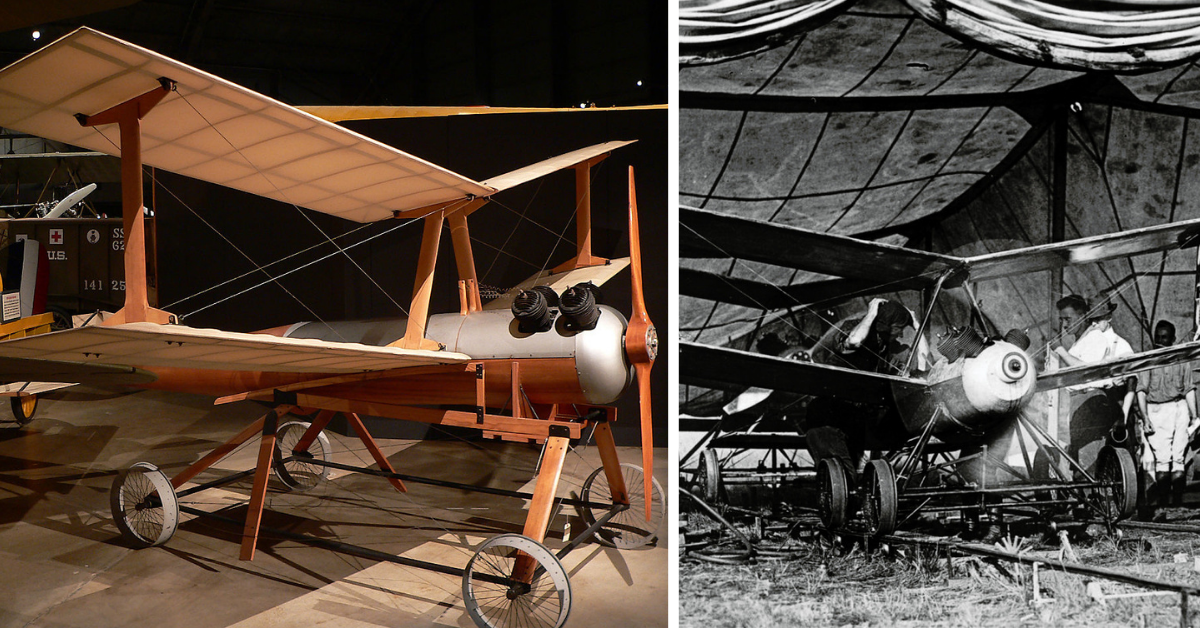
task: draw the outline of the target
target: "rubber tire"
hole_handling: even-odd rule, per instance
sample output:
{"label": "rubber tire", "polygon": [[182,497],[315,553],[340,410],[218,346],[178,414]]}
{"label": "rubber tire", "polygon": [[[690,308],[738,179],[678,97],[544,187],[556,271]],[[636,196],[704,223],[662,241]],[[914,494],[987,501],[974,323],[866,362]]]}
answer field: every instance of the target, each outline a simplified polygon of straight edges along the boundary
{"label": "rubber tire", "polygon": [[[526,611],[530,615],[537,610],[535,606],[515,603],[526,596],[535,604],[540,600],[547,600],[549,591],[543,590],[540,596],[536,590],[526,593],[515,600],[510,600],[509,612],[500,612],[489,617],[488,609],[481,606],[476,588],[495,587],[502,586],[495,583],[475,582],[474,573],[492,571],[489,575],[508,578],[512,576],[509,565],[503,564],[511,558],[515,566],[515,549],[533,558],[544,573],[535,578],[535,586],[539,581],[551,584],[558,595],[558,611],[554,626],[559,628],[565,624],[569,616],[572,596],[568,573],[551,551],[533,539],[517,534],[503,534],[491,538],[484,542],[471,558],[463,572],[462,593],[467,614],[479,628],[499,628],[530,625],[526,615],[520,615]],[[483,600],[492,600],[504,604],[503,596],[485,595]],[[504,619],[516,619],[516,624],[506,623]]]}
{"label": "rubber tire", "polygon": [[898,498],[895,474],[889,463],[883,460],[871,460],[864,471],[862,481],[862,510],[869,535],[874,538],[890,534],[895,531],[898,511]]}
{"label": "rubber tire", "polygon": [[[179,506],[173,486],[167,476],[153,464],[139,461],[128,469],[121,471],[115,479],[110,492],[110,507],[114,522],[124,538],[136,547],[143,548],[161,545],[167,542],[174,534],[179,521]],[[161,520],[156,531],[153,526],[145,527],[136,524],[130,525],[125,501],[128,496],[124,490],[127,486],[137,492],[133,494],[140,502],[153,493],[158,493],[160,502],[156,508],[161,510]],[[138,479],[143,477],[149,484]],[[153,491],[144,490],[153,487]]]}
{"label": "rubber tire", "polygon": [[39,404],[39,397],[36,395],[26,395],[24,396],[15,396],[10,398],[10,406],[16,422],[21,426],[27,425],[33,421]]}
{"label": "rubber tire", "polygon": [[839,531],[844,527],[847,519],[849,500],[849,479],[843,462],[836,458],[827,458],[820,461],[817,468],[818,492],[818,512],[824,526],[831,531]]}
{"label": "rubber tire", "polygon": [[1097,461],[1097,480],[1103,482],[1114,482],[1118,485],[1110,489],[1100,489],[1102,498],[1107,501],[1101,506],[1103,510],[1102,515],[1108,521],[1115,522],[1133,515],[1137,509],[1137,470],[1131,454],[1126,448],[1106,446],[1100,451]]}
{"label": "rubber tire", "polygon": [[721,489],[720,467],[718,457],[715,451],[710,449],[706,449],[702,452],[698,470],[702,481],[699,486],[706,502],[715,505],[720,501]]}

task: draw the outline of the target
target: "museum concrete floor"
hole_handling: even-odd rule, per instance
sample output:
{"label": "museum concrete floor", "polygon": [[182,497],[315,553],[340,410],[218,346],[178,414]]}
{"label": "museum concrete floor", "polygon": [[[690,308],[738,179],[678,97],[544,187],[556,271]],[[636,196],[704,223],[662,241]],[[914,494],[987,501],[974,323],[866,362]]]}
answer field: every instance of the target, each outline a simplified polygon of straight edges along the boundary
{"label": "museum concrete floor", "polygon": [[[460,578],[312,547],[263,532],[254,561],[238,561],[240,527],[209,518],[183,515],[176,534],[164,547],[134,550],[120,536],[109,515],[108,492],[116,473],[138,461],[152,462],[173,475],[260,416],[265,408],[248,402],[213,408],[211,398],[149,391],[125,393],[76,388],[44,398],[31,425],[0,424],[0,627],[186,626],[190,627],[325,626],[471,626],[462,605]],[[414,484],[402,495],[379,478],[334,470],[329,481],[305,493],[288,492],[273,477],[263,526],[322,537],[462,568],[479,542],[498,533],[520,532],[526,505],[523,500]],[[574,597],[568,626],[661,626],[667,624],[667,549],[665,537],[647,548],[620,551],[589,542],[564,558]],[[539,450],[535,446],[451,439],[379,441],[387,457],[400,472],[530,492]],[[180,500],[201,509],[243,519],[249,480]],[[568,452],[558,495],[576,492],[600,460],[594,446]],[[258,447],[256,438],[196,480],[203,481],[253,467]],[[357,438],[330,434],[334,461],[368,467],[371,458]],[[666,451],[656,450],[655,474],[665,488]],[[561,514],[549,527],[560,536],[572,518]],[[622,447],[621,460],[637,463],[637,449]],[[564,544],[553,537],[546,542],[553,551]]]}

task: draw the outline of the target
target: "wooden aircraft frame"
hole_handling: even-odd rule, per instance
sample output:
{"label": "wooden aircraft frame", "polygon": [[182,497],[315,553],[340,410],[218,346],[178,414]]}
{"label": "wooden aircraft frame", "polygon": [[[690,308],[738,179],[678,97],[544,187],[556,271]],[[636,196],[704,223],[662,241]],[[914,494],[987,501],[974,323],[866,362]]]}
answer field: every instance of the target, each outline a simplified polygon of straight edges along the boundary
{"label": "wooden aircraft frame", "polygon": [[[983,446],[941,442],[933,434],[958,420],[940,404],[924,403],[914,420],[905,419],[908,438],[889,447],[881,458],[869,461],[857,488],[841,460],[827,458],[815,465],[822,519],[828,529],[853,531],[878,538],[919,513],[959,511],[976,522],[983,515],[1003,524],[1007,515],[1040,517],[1081,507],[1109,525],[1134,513],[1137,495],[1136,466],[1127,448],[1104,448],[1094,474],[1083,468],[1049,433],[1021,413],[1013,417],[1025,469],[1014,468]],[[832,299],[869,296],[906,289],[924,290],[928,306],[916,322],[917,338],[925,334],[937,296],[947,287],[964,287],[973,310],[983,320],[969,280],[994,278],[1198,245],[1200,219],[968,258],[938,254],[731,216],[698,208],[682,207],[681,248],[685,257],[735,257],[834,276],[812,283],[776,286],[753,280],[721,277],[704,271],[689,271],[681,276],[681,294],[765,309],[791,308]],[[912,359],[897,377],[693,342],[681,342],[681,383],[733,391],[754,387],[795,395],[826,395],[870,403],[902,405],[931,393],[940,383],[911,376]],[[1131,374],[1200,356],[1200,342],[1192,342],[1107,361],[1037,374],[1035,390],[1043,391]],[[721,470],[703,458],[695,474],[705,478],[707,494],[716,495]],[[712,437],[756,447],[742,435],[722,436],[727,418],[712,423],[697,449]],[[1003,470],[1018,481],[997,485],[987,480],[994,470]],[[960,469],[973,470],[969,478]]]}

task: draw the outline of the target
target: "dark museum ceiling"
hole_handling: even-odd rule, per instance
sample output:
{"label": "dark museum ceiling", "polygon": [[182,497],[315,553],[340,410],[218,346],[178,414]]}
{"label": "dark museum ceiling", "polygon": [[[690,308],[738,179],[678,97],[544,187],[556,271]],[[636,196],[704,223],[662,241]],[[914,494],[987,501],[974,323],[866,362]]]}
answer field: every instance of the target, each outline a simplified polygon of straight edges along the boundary
{"label": "dark museum ceiling", "polygon": [[[449,1],[206,0],[61,0],[35,3],[6,3],[0,10],[0,24],[17,24],[0,33],[0,64],[5,65],[83,24],[167,55],[294,105],[445,105],[572,106],[591,101],[600,106],[666,103],[666,66],[655,61],[665,58],[666,11],[652,3],[619,0],[600,3]],[[37,19],[75,12],[81,15],[51,20]],[[30,36],[34,29],[42,31],[38,42]]]}

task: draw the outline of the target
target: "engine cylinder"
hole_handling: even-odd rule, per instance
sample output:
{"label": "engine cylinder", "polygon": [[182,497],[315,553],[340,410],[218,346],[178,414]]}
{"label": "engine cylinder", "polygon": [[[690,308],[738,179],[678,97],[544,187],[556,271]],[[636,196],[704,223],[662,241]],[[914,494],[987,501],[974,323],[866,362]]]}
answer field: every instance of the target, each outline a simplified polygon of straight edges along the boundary
{"label": "engine cylinder", "polygon": [[518,323],[520,331],[524,333],[536,333],[549,330],[552,325],[552,315],[549,302],[542,291],[523,290],[515,298],[511,306],[511,313]]}
{"label": "engine cylinder", "polygon": [[588,330],[595,328],[600,315],[599,308],[597,303],[598,291],[595,286],[589,282],[575,285],[562,293],[560,304],[560,309],[570,325],[579,329]]}

